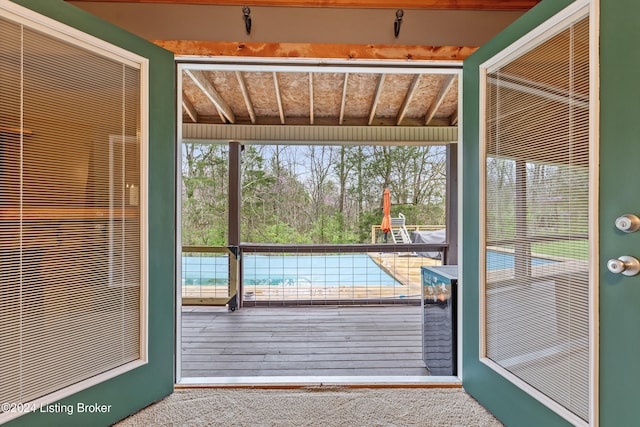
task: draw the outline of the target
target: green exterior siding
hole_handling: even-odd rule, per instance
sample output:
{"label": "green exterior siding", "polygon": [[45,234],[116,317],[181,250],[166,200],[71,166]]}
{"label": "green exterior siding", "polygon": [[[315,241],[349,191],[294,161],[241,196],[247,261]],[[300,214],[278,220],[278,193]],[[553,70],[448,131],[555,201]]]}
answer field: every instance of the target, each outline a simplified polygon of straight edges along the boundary
{"label": "green exterior siding", "polygon": [[479,344],[479,213],[480,205],[478,184],[481,171],[479,167],[479,66],[518,39],[572,2],[568,0],[545,0],[515,22],[487,44],[483,46],[464,62],[463,77],[463,127],[462,131],[463,163],[462,167],[463,189],[463,229],[462,233],[463,267],[461,274],[463,291],[463,316],[462,371],[464,388],[505,424],[511,426],[564,426],[569,424],[563,419],[532,398],[479,361],[480,348]]}
{"label": "green exterior siding", "polygon": [[18,418],[5,425],[10,426],[107,426],[172,393],[174,384],[175,300],[174,284],[175,270],[175,156],[176,114],[175,66],[173,54],[60,0],[15,0],[14,2],[149,59],[150,92],[149,109],[150,134],[149,139],[149,276],[148,309],[149,321],[148,364],[62,400],[61,404],[92,403],[111,405],[111,412],[104,414],[59,414],[33,413]]}

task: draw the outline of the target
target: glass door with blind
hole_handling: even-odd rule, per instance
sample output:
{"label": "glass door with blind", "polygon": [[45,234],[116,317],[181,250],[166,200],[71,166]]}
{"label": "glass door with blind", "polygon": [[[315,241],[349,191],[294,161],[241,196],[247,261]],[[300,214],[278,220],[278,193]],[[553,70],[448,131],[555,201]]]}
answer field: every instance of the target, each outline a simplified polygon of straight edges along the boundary
{"label": "glass door with blind", "polygon": [[[149,230],[149,205],[154,199],[149,190],[149,97],[150,60],[136,38],[135,53],[74,29],[70,24],[99,23],[89,16],[77,18],[75,8],[63,3],[46,11],[70,23],[66,25],[13,3],[0,1],[0,360],[0,424],[10,420],[31,425],[108,425],[172,391],[172,336],[169,331],[165,353],[160,354],[149,341],[151,301],[158,298],[158,291],[149,291],[148,252],[151,231],[167,237],[159,228]],[[119,29],[103,30],[103,36],[127,40],[129,36]],[[149,366],[150,353],[155,351],[157,360],[169,361],[164,369]],[[87,412],[80,410],[90,403],[107,409]],[[164,155],[173,160],[172,133]],[[169,266],[173,261],[171,244],[163,254]],[[172,301],[171,279],[165,282],[167,301]],[[165,108],[170,121],[173,106],[170,101]],[[130,382],[133,377],[146,388],[138,388]],[[162,65],[172,69],[172,55]],[[163,378],[166,386],[159,386],[154,378]],[[36,9],[43,4],[23,1]],[[163,329],[174,330],[171,321]],[[85,397],[90,387],[94,397]]]}
{"label": "glass door with blind", "polygon": [[[477,124],[479,195],[477,279],[478,329],[476,360],[485,367],[480,370],[495,384],[510,383],[522,392],[522,404],[529,407],[518,413],[497,409],[507,423],[516,425],[534,414],[540,414],[541,425],[594,425],[595,331],[595,284],[593,242],[596,237],[593,205],[597,180],[594,165],[595,139],[592,133],[592,66],[590,6],[588,1],[577,1],[559,11],[555,11],[524,35],[496,50],[475,68],[479,90]],[[539,8],[533,13],[544,14]]]}
{"label": "glass door with blind", "polygon": [[[5,361],[0,390],[3,402],[36,402],[50,394],[113,369],[129,365],[129,370],[146,361],[146,337],[140,333],[146,322],[141,315],[144,305],[146,260],[140,256],[145,236],[139,231],[146,203],[132,203],[133,186],[146,194],[141,151],[146,136],[141,129],[145,112],[141,109],[142,83],[146,78],[146,59],[121,56],[96,48],[92,51],[67,39],[59,31],[39,29],[8,14],[0,22],[3,47],[0,129],[3,150],[0,194],[2,219],[0,233],[4,255],[0,260],[0,270],[11,271],[10,280],[3,281],[2,348],[13,349]],[[47,52],[47,62],[39,60]]]}

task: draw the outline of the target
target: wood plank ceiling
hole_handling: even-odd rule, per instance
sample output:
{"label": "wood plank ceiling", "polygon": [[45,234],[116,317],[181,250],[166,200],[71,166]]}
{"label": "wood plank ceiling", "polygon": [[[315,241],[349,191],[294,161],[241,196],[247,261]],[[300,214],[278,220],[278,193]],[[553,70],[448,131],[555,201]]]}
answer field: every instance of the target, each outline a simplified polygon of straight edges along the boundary
{"label": "wood plank ceiling", "polygon": [[[291,71],[235,70],[200,67],[186,68],[181,75],[183,116],[184,123],[276,125],[367,126],[456,126],[458,114],[458,76],[455,72],[447,74],[441,72],[407,73],[380,70],[380,72],[351,72],[334,67],[330,72],[318,71],[318,67],[308,72],[302,67],[293,67]],[[157,44],[172,51],[177,55],[197,55],[209,57],[303,57],[307,58],[409,60],[414,64],[423,60],[461,61],[477,48],[470,46],[428,46],[311,44],[289,43],[234,42],[215,40],[151,40]],[[75,0],[76,3],[100,1],[110,3],[160,3],[212,5],[298,7],[363,8],[396,8],[468,10],[526,10],[536,5],[540,0],[254,0],[248,2],[239,0]]]}

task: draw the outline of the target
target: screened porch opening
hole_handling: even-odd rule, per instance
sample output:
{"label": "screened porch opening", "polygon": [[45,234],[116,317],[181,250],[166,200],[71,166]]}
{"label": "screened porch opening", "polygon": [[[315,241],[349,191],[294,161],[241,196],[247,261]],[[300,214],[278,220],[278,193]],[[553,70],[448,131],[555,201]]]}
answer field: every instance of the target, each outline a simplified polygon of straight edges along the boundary
{"label": "screened porch opening", "polygon": [[[182,73],[181,206],[180,300],[181,304],[181,377],[187,382],[234,377],[361,376],[409,376],[454,375],[455,311],[451,284],[429,283],[427,304],[446,314],[441,336],[450,343],[446,356],[449,371],[429,370],[424,360],[424,273],[427,269],[457,262],[457,128],[450,123],[457,122],[457,73],[428,75],[415,70],[405,73],[341,73],[281,71],[255,73],[248,70],[209,70],[202,63]],[[429,94],[429,102],[413,101],[418,93]],[[259,90],[273,90],[277,91],[271,99]],[[358,99],[357,90],[370,95],[369,99]]]}
{"label": "screened porch opening", "polygon": [[[181,293],[182,303],[181,375],[187,383],[201,377],[214,382],[226,377],[369,376],[430,376],[424,360],[424,347],[452,341],[454,337],[450,286],[430,287],[429,303],[447,317],[439,336],[429,344],[424,343],[423,269],[447,263],[449,245],[445,239],[446,183],[446,147],[425,147],[425,151],[433,150],[432,202],[426,206],[398,203],[393,197],[389,214],[394,219],[403,217],[404,221],[385,232],[381,226],[383,215],[383,192],[356,192],[362,199],[345,201],[354,208],[345,214],[337,209],[339,199],[328,184],[315,202],[311,196],[314,183],[307,174],[289,173],[287,178],[271,175],[280,168],[265,167],[263,162],[255,163],[261,167],[252,171],[244,161],[241,174],[243,203],[238,212],[243,236],[256,241],[224,246],[229,234],[229,202],[220,202],[229,186],[229,172],[214,170],[227,167],[228,147],[211,145],[195,147],[184,145],[183,158],[190,168],[183,177],[183,234],[191,245],[182,247]],[[301,155],[298,161],[305,167],[305,156],[318,152],[318,146],[263,146],[264,150],[288,149]],[[391,237],[395,227],[412,238],[406,243]],[[451,350],[442,357],[453,373]],[[331,159],[325,158],[328,178],[333,176]],[[285,182],[291,185],[274,192],[273,185]],[[420,243],[429,236],[439,239],[439,243]],[[423,223],[416,211],[421,212],[432,224]],[[210,170],[198,161],[214,165]],[[324,229],[316,226],[319,222],[327,225]],[[340,147],[328,147],[339,153]],[[358,201],[362,209],[358,218]]]}

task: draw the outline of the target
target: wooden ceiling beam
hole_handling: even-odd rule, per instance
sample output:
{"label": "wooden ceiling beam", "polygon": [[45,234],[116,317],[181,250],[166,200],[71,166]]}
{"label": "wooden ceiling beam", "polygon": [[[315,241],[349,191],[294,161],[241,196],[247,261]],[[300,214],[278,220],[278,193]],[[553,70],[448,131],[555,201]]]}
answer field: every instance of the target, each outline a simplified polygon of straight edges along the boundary
{"label": "wooden ceiling beam", "polygon": [[347,59],[406,60],[418,61],[422,60],[447,61],[462,61],[476,51],[479,47],[463,46],[430,46],[331,44],[289,43],[230,42],[182,40],[150,40],[155,44],[168,50],[179,56],[199,56],[258,57]]}
{"label": "wooden ceiling beam", "polygon": [[455,78],[455,75],[445,76],[439,91],[434,100],[431,104],[426,114],[425,119],[425,127],[430,123],[438,109],[444,100]]}
{"label": "wooden ceiling beam", "polygon": [[385,79],[386,74],[380,74],[380,76],[375,90],[375,94],[370,113],[368,123],[368,125],[372,125],[381,94]]}
{"label": "wooden ceiling beam", "polygon": [[280,119],[281,124],[284,125],[285,123],[285,118],[283,105],[281,95],[280,88],[276,72],[273,72],[274,85],[276,97],[276,99],[278,107]]}
{"label": "wooden ceiling beam", "polygon": [[182,95],[182,105],[187,114],[194,123],[198,123],[198,114],[195,108],[192,104],[188,98],[186,93],[183,90]]}
{"label": "wooden ceiling beam", "polygon": [[73,1],[116,3],[153,3],[176,4],[216,5],[235,6],[264,6],[287,7],[319,7],[342,8],[378,8],[395,9],[399,8],[416,9],[472,10],[494,10],[525,11],[530,9],[542,0],[247,0],[124,0],[75,0]]}
{"label": "wooden ceiling beam", "polygon": [[235,74],[241,90],[250,118],[252,124],[256,124],[256,116],[252,101],[251,102],[250,96],[248,92],[244,78],[240,71],[236,71]]}
{"label": "wooden ceiling beam", "polygon": [[414,95],[421,76],[419,73],[414,76],[401,106],[396,119],[396,125],[400,125],[406,114],[409,105]]}
{"label": "wooden ceiling beam", "polygon": [[223,122],[235,123],[235,115],[228,104],[216,90],[211,82],[206,77],[202,71],[194,70],[185,70],[185,72],[207,97],[215,106],[217,108]]}
{"label": "wooden ceiling beam", "polygon": [[348,81],[349,73],[345,73],[344,76],[343,91],[342,95],[340,111],[339,118],[339,125],[342,125],[344,121],[344,117],[346,101],[347,93]]}
{"label": "wooden ceiling beam", "polygon": [[457,126],[458,122],[458,111],[456,108],[456,110],[452,115],[450,118],[450,125],[453,126]]}

